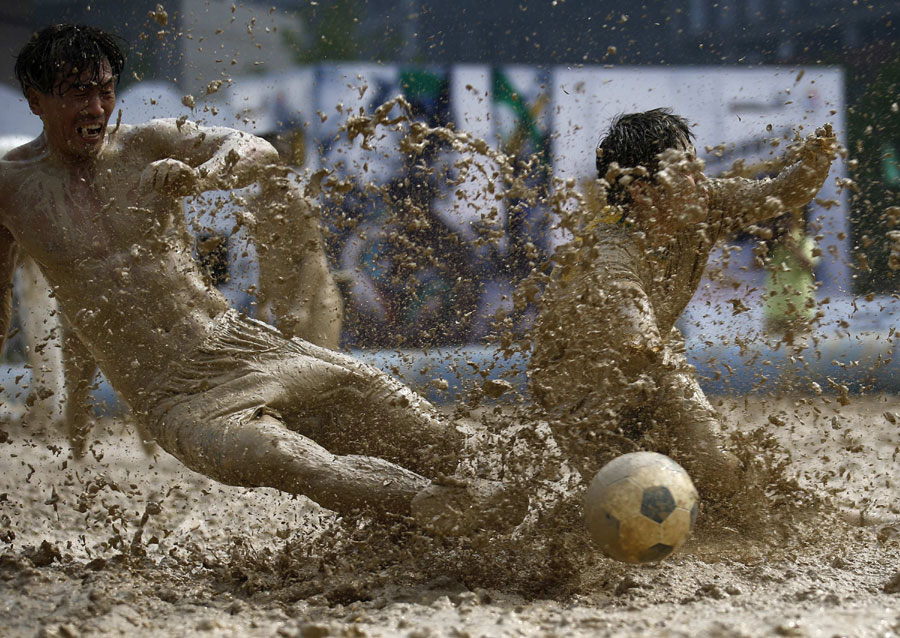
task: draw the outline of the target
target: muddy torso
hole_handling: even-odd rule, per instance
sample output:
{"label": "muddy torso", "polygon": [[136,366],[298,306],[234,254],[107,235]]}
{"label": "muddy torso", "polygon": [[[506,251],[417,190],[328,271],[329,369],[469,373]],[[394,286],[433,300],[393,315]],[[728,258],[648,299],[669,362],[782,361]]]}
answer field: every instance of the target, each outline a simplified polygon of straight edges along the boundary
{"label": "muddy torso", "polygon": [[597,229],[597,249],[591,265],[592,270],[608,282],[628,282],[644,291],[655,315],[659,334],[664,340],[696,291],[702,278],[707,261],[717,238],[716,234],[692,228],[679,231],[666,248],[648,249],[639,234],[629,229],[611,225],[605,225]]}
{"label": "muddy torso", "polygon": [[8,203],[2,213],[2,222],[23,250],[37,261],[59,302],[61,311],[115,386],[127,398],[140,392],[173,361],[204,337],[210,320],[228,307],[224,299],[205,285],[193,260],[180,200],[153,193],[143,196],[138,192],[141,170],[157,159],[131,128],[122,133],[112,136],[99,157],[88,165],[69,166],[39,152],[29,161],[4,162],[0,183]]}

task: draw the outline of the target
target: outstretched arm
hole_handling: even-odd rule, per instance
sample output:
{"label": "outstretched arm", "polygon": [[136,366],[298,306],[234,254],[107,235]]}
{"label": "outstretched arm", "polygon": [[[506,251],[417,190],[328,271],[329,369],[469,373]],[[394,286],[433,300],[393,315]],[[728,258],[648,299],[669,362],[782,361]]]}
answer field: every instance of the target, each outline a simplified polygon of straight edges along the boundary
{"label": "outstretched arm", "polygon": [[168,192],[174,196],[184,196],[212,190],[241,188],[256,182],[266,168],[279,162],[277,151],[264,139],[239,131],[223,127],[204,127],[189,121],[169,119],[159,119],[137,127],[134,133],[142,143],[152,145],[159,160],[150,164],[142,176],[142,188],[146,191]]}
{"label": "outstretched arm", "polygon": [[733,233],[751,224],[768,219],[790,210],[801,208],[811,201],[822,187],[830,169],[831,163],[837,152],[837,142],[830,125],[825,125],[803,141],[795,150],[797,161],[780,171],[776,177],[759,180],[736,178],[710,179],[709,191],[710,195],[709,209],[719,215],[723,225],[722,229],[724,236]]}
{"label": "outstretched arm", "polygon": [[10,233],[4,228],[0,228],[0,296],[0,344],[0,353],[5,343],[12,316],[12,301],[13,277],[15,272],[18,254],[18,247]]}

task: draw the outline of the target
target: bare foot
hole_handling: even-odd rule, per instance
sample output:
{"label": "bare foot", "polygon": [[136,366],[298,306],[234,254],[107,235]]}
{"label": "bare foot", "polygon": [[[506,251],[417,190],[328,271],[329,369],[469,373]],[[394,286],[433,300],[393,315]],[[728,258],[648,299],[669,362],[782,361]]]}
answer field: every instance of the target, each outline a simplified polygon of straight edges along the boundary
{"label": "bare foot", "polygon": [[684,425],[673,444],[672,457],[685,468],[695,483],[701,496],[706,498],[719,499],[730,496],[737,492],[745,478],[742,463],[734,454],[720,447],[714,421],[701,420]]}
{"label": "bare foot", "polygon": [[518,489],[498,482],[479,479],[467,479],[459,482],[433,483],[415,496],[411,503],[412,516],[418,524],[433,534],[447,536],[466,536],[478,531],[490,531],[501,532],[510,530],[522,522],[528,509],[528,497]]}
{"label": "bare foot", "polygon": [[701,496],[717,499],[733,495],[742,486],[744,473],[742,464],[738,458],[731,452],[718,448],[713,451],[694,452],[686,455],[680,455],[675,459],[683,465],[695,483]]}

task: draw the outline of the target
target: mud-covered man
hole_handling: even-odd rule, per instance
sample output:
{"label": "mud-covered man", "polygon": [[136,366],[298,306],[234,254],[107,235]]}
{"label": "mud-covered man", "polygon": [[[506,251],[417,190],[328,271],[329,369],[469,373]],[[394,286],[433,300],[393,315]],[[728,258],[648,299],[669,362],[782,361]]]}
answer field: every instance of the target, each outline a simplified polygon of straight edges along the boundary
{"label": "mud-covered man", "polygon": [[[187,466],[226,484],[271,487],[306,496],[342,514],[364,509],[378,515],[413,515],[419,522],[449,533],[518,521],[524,515],[522,499],[487,481],[432,481],[455,471],[465,438],[427,403],[397,381],[349,357],[298,339],[289,340],[273,328],[233,313],[222,295],[205,284],[192,255],[181,198],[205,190],[242,187],[264,178],[279,160],[274,148],[262,139],[226,128],[204,128],[187,121],[158,120],[137,126],[109,125],[124,57],[118,38],[88,26],[56,25],[42,30],[21,50],[15,70],[31,109],[44,122],[41,136],[10,153],[0,167],[0,267],[3,284],[10,283],[19,249],[32,256],[45,275],[72,330],[157,442]],[[0,323],[5,335],[10,306],[7,294]]]}
{"label": "mud-covered man", "polygon": [[675,323],[697,289],[715,242],[753,223],[808,204],[823,185],[836,149],[835,139],[827,126],[796,147],[797,161],[770,180],[708,179],[695,153],[688,122],[664,108],[617,117],[598,146],[596,164],[599,178],[608,184],[606,219],[588,222],[575,239],[560,252],[559,262],[543,295],[529,368],[531,390],[542,407],[549,411],[556,438],[586,481],[608,459],[615,439],[627,438],[670,455],[683,464],[706,496],[720,496],[735,492],[741,479],[737,457],[721,448],[718,418],[684,357],[684,343]]}

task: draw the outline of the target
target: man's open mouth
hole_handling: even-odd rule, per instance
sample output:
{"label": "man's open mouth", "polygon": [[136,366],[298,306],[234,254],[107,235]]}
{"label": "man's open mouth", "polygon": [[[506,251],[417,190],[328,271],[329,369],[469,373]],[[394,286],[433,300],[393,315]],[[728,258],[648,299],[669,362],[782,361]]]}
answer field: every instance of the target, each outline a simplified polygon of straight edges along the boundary
{"label": "man's open mouth", "polygon": [[103,124],[86,124],[77,127],[77,131],[80,137],[86,140],[92,141],[100,138],[102,134],[103,128]]}

